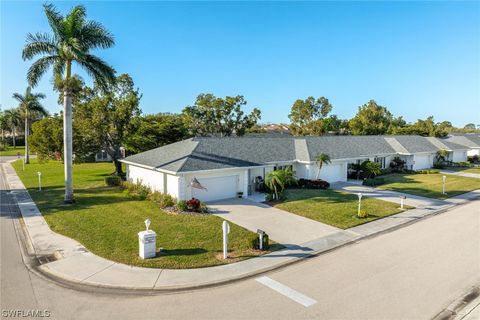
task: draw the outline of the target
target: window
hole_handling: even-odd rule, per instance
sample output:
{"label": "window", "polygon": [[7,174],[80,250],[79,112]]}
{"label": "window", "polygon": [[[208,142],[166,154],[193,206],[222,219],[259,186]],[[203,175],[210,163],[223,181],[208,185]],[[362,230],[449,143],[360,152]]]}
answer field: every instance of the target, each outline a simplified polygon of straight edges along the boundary
{"label": "window", "polygon": [[385,167],[385,163],[386,161],[385,157],[375,157],[374,160],[374,162],[379,163],[382,169],[386,168]]}

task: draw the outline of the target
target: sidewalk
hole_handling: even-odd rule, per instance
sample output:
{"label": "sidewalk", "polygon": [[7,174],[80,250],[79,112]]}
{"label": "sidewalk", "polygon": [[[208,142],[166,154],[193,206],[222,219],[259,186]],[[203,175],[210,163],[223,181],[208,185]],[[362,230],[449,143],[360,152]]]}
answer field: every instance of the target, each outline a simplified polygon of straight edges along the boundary
{"label": "sidewalk", "polygon": [[459,171],[441,170],[440,173],[445,174],[456,175],[466,177],[476,178],[480,178],[480,174],[476,173],[464,172]]}
{"label": "sidewalk", "polygon": [[369,236],[381,233],[441,212],[458,204],[464,203],[480,195],[476,192],[465,195],[455,203],[446,202],[439,205],[415,209],[346,230],[342,230],[299,245],[289,245],[286,249],[243,261],[226,265],[194,269],[159,269],[134,267],[118,263],[96,256],[76,241],[53,232],[49,227],[12,167],[9,163],[3,163],[2,166],[6,176],[7,182],[16,197],[34,253],[40,260],[46,262],[38,267],[40,271],[48,275],[78,284],[89,285],[100,287],[154,291],[191,289],[231,282],[252,276],[284,266],[309,256],[320,254]]}

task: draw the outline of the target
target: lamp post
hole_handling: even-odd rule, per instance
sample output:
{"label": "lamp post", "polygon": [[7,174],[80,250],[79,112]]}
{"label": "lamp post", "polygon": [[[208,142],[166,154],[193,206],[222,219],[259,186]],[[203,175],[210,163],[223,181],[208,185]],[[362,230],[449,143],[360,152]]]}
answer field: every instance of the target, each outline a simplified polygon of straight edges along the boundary
{"label": "lamp post", "polygon": [[444,195],[446,194],[445,190],[446,176],[444,176],[446,175],[442,176],[442,194]]}
{"label": "lamp post", "polygon": [[403,209],[404,209],[404,202],[406,198],[406,196],[400,196],[400,208]]}
{"label": "lamp post", "polygon": [[363,195],[362,193],[358,193],[358,200],[359,198],[358,207],[358,211],[357,215],[360,216],[361,208],[361,200]]}
{"label": "lamp post", "polygon": [[37,172],[38,178],[39,191],[43,190],[41,188],[41,172]]}

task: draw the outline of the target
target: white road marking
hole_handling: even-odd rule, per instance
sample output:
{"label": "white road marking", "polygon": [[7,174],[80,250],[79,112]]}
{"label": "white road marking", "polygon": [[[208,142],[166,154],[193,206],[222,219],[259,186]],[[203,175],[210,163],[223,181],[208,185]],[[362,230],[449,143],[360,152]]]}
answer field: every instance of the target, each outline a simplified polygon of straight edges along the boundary
{"label": "white road marking", "polygon": [[274,280],[265,276],[260,277],[255,279],[255,280],[260,283],[285,296],[306,307],[308,307],[318,302],[317,301],[309,297]]}

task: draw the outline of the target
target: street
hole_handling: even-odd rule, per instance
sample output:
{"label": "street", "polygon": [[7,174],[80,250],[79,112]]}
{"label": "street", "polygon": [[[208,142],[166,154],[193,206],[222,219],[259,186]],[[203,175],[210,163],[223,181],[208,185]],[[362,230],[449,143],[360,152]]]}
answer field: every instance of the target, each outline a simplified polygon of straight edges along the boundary
{"label": "street", "polygon": [[2,171],[1,182],[1,310],[24,309],[49,310],[52,319],[273,319],[430,319],[471,286],[480,282],[480,200],[476,201],[406,227],[331,252],[254,278],[219,287],[179,293],[146,295],[118,293],[98,293],[66,288],[39,277],[28,271],[23,262],[14,222],[18,217],[12,197],[6,190],[5,180]]}

